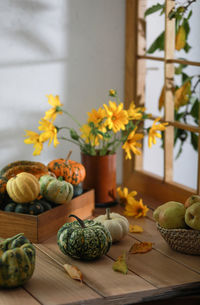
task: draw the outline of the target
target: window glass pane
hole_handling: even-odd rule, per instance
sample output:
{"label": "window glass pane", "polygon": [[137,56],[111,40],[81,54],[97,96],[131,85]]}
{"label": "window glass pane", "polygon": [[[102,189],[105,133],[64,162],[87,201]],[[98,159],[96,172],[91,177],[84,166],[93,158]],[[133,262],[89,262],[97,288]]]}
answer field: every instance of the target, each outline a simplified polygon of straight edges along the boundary
{"label": "window glass pane", "polygon": [[[187,132],[188,136],[184,143],[182,149],[182,153],[180,149],[181,142],[180,140],[178,141],[174,149],[174,175],[173,180],[176,182],[192,188],[195,189],[197,188],[197,180],[198,158],[198,154],[196,150],[192,147],[191,142],[191,137],[195,138],[193,141],[194,143],[198,141],[198,136],[193,133]],[[177,157],[180,152],[180,154],[178,158]]]}
{"label": "window glass pane", "polygon": [[[160,37],[162,38],[154,44],[155,48],[152,45],[155,40],[161,35],[164,30],[165,23],[165,19],[164,14],[160,15],[162,8],[161,9],[151,14],[146,17],[146,43],[147,55],[163,57],[164,56],[164,52],[159,50],[160,47],[163,48],[160,46],[164,46],[164,37]],[[157,1],[159,0],[148,0],[147,3],[147,9],[151,8],[153,6],[161,4],[165,4],[163,0]]]}

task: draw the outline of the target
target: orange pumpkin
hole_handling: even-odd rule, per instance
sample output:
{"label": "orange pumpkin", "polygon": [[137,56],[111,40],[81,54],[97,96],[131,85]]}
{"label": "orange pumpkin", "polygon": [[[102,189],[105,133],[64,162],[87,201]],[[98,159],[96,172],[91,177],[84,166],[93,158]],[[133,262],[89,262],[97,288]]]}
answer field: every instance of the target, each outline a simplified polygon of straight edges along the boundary
{"label": "orange pumpkin", "polygon": [[57,160],[52,160],[47,166],[49,171],[53,172],[56,176],[57,178],[61,176],[65,181],[70,183],[74,185],[76,185],[80,183],[85,179],[86,173],[85,168],[82,164],[75,161],[71,160],[66,161],[65,159],[55,159]]}

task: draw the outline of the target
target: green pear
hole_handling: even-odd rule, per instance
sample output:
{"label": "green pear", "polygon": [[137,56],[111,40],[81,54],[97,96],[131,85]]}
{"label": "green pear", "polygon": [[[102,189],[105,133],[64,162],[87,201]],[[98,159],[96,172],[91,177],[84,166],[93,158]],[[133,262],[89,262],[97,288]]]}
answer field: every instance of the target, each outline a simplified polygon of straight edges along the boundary
{"label": "green pear", "polygon": [[200,196],[198,195],[190,195],[192,196],[188,197],[184,204],[186,208],[187,208],[196,202],[200,202]]}
{"label": "green pear", "polygon": [[186,228],[185,217],[185,208],[183,204],[178,202],[172,201],[170,201],[160,206],[154,211],[153,215],[154,219],[158,222],[160,226],[165,228],[169,229]]}
{"label": "green pear", "polygon": [[187,225],[193,229],[198,230],[200,230],[200,202],[196,202],[194,203],[186,209],[185,217],[185,221]]}

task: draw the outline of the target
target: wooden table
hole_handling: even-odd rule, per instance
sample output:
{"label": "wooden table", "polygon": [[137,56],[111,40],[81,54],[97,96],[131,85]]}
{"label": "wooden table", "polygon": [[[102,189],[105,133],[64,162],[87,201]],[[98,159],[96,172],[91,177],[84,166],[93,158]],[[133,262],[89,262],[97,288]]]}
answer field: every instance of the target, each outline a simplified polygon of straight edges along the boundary
{"label": "wooden table", "polygon": [[[171,304],[200,304],[200,256],[193,256],[179,253],[171,249],[158,233],[154,222],[152,218],[152,210],[150,210],[147,217],[136,220],[132,218],[128,218],[131,224],[139,224],[144,228],[144,233],[129,233],[127,237],[122,241],[113,245],[107,255],[93,262],[83,262],[71,259],[61,253],[56,243],[56,236],[52,237],[43,243],[35,245],[37,249],[37,255],[36,268],[33,276],[25,286],[16,289],[8,290],[0,290],[0,305],[38,305],[42,304],[49,305],[80,304],[103,305],[114,304],[118,305],[133,304]],[[136,254],[128,255],[128,274],[126,275],[112,271],[112,264],[124,251],[128,251],[131,245],[138,241],[149,241],[153,243],[153,249],[147,253],[143,254]],[[71,263],[77,266],[83,274],[83,283],[71,279],[66,273],[62,266],[65,263]],[[98,209],[94,212],[103,214],[105,209]],[[116,210],[122,212],[121,208],[118,206],[110,210],[112,211]]]}

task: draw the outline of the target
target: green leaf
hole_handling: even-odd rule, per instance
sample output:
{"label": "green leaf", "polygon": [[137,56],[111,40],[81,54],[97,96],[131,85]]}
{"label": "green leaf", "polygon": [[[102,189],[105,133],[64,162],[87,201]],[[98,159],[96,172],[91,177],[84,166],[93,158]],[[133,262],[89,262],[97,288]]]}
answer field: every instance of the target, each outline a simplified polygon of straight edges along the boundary
{"label": "green leaf", "polygon": [[200,101],[197,99],[196,99],[191,109],[190,114],[191,114],[193,118],[198,120],[199,116],[199,107]]}
{"label": "green leaf", "polygon": [[185,52],[188,53],[191,48],[191,47],[188,43],[187,41],[184,47]]}
{"label": "green leaf", "polygon": [[191,133],[191,143],[195,151],[196,150],[197,152],[198,148],[198,135],[192,132]]}
{"label": "green leaf", "polygon": [[165,6],[166,5],[162,4],[156,3],[158,4],[154,5],[146,10],[144,16],[146,17],[151,14],[152,14],[160,10],[163,10]]}
{"label": "green leaf", "polygon": [[179,64],[179,66],[177,67],[175,67],[175,74],[177,75],[182,74],[182,70],[188,66],[185,64]]}
{"label": "green leaf", "polygon": [[189,79],[191,78],[186,74],[187,73],[182,72],[182,83],[184,83]]}
{"label": "green leaf", "polygon": [[70,135],[72,139],[77,140],[79,139],[79,135],[77,133],[74,129],[70,129]]}
{"label": "green leaf", "polygon": [[176,17],[176,11],[173,9],[169,12],[168,17],[170,20]]}
{"label": "green leaf", "polygon": [[164,38],[165,32],[163,31],[156,39],[152,44],[147,51],[147,53],[151,54],[155,52],[157,50],[164,50]]}

